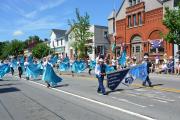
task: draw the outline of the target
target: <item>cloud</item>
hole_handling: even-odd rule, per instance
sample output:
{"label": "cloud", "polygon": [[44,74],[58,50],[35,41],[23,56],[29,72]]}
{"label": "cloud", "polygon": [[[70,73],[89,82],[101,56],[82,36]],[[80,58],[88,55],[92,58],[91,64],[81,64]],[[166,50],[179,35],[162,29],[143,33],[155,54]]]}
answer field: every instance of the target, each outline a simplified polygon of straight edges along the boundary
{"label": "cloud", "polygon": [[21,25],[20,29],[24,31],[32,31],[37,30],[50,29],[64,26],[65,24],[66,23],[59,22],[57,18],[53,16],[45,16],[47,17],[43,17],[43,18],[31,21],[30,19],[30,21],[22,20],[23,25]]}
{"label": "cloud", "polygon": [[35,17],[38,13],[44,11],[58,6],[64,3],[66,0],[55,0],[52,2],[53,1],[48,2],[47,1],[45,5],[43,2],[37,6],[37,9],[30,12],[24,15],[26,18],[31,18]]}
{"label": "cloud", "polygon": [[17,30],[13,32],[13,36],[20,36],[24,34],[21,30]]}

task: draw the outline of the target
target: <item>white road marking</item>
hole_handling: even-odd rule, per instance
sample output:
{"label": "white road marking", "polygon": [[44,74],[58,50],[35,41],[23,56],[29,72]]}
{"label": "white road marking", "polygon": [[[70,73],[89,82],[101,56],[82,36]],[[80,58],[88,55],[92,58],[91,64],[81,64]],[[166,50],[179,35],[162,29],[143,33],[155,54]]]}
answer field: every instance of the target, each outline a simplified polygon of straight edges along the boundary
{"label": "white road marking", "polygon": [[155,94],[147,94],[137,93],[129,92],[127,93],[139,95],[140,96],[152,98],[162,100],[163,101],[174,102],[175,100],[167,98],[157,97],[156,98]]}
{"label": "white road marking", "polygon": [[145,106],[138,104],[135,103],[125,99],[115,98],[117,97],[112,97],[112,98],[122,102],[124,102],[135,105],[141,107],[145,108],[146,107],[148,106]]}
{"label": "white road marking", "polygon": [[143,92],[148,90],[140,89],[134,89],[137,91]]}
{"label": "white road marking", "polygon": [[[76,97],[87,101],[90,102],[98,104],[102,106],[104,106],[115,110],[123,112],[127,114],[141,118],[147,120],[157,120],[155,119],[150,117],[137,113],[124,109],[114,106],[101,102],[95,100],[85,97],[75,94],[61,90],[60,90],[56,88],[49,88],[51,89],[62,93]],[[42,86],[46,87],[46,85],[43,85],[43,84],[32,81],[28,81],[28,82],[36,84]],[[23,77],[22,79],[24,79],[26,81]]]}
{"label": "white road marking", "polygon": [[169,102],[157,99],[153,99],[153,100],[164,103],[168,103]]}
{"label": "white road marking", "polygon": [[155,105],[150,105],[148,106],[153,107]]}

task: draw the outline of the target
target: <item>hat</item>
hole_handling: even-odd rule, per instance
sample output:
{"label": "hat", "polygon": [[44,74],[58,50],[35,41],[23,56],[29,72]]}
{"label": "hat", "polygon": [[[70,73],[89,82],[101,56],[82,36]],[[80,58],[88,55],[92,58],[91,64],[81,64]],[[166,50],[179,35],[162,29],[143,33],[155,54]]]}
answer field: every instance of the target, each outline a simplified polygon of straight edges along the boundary
{"label": "hat", "polygon": [[99,62],[103,62],[105,61],[101,58],[100,57]]}
{"label": "hat", "polygon": [[146,55],[145,54],[144,59],[148,59],[148,56]]}

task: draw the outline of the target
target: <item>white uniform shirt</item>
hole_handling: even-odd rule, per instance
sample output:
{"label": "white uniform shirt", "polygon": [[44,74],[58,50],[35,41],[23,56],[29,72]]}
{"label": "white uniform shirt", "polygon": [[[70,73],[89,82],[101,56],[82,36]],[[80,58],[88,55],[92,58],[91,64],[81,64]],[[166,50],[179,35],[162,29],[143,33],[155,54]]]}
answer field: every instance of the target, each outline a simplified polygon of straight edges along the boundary
{"label": "white uniform shirt", "polygon": [[95,74],[99,76],[100,76],[101,71],[100,70],[100,65],[98,64],[96,64],[95,69]]}

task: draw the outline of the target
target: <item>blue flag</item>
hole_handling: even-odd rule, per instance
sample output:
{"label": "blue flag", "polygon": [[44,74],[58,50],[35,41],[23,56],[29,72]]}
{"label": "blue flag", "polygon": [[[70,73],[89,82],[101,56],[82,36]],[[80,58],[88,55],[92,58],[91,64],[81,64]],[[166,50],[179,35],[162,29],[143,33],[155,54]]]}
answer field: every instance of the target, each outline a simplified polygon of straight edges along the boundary
{"label": "blue flag", "polygon": [[28,77],[32,76],[34,79],[38,78],[38,76],[42,74],[42,69],[41,64],[31,64],[27,66],[26,71],[26,76]]}
{"label": "blue flag", "polygon": [[106,65],[106,70],[105,68],[106,73],[115,71],[114,67],[112,66]]}
{"label": "blue flag", "polygon": [[59,65],[59,70],[62,71],[68,71],[70,67],[70,61],[68,57],[64,58],[63,60]]}
{"label": "blue flag", "polygon": [[83,61],[74,61],[74,63],[72,65],[72,71],[76,73],[80,73],[84,71],[87,67],[86,63]]}
{"label": "blue flag", "polygon": [[50,64],[47,64],[45,68],[45,70],[43,74],[42,79],[43,80],[47,82],[52,85],[56,85],[57,83],[63,81],[61,80],[63,79],[56,75],[56,74]]}
{"label": "blue flag", "polygon": [[62,61],[59,65],[59,70],[62,71],[68,71],[70,67],[69,63],[63,62]]}
{"label": "blue flag", "polygon": [[33,62],[33,56],[31,54],[29,57],[28,55],[28,60],[29,64],[32,64]]}
{"label": "blue flag", "polygon": [[125,66],[126,62],[126,50],[123,50],[123,52],[120,59],[118,61],[121,66]]}
{"label": "blue flag", "polygon": [[57,61],[58,60],[58,56],[56,55],[52,57],[51,58],[49,62],[54,65]]}
{"label": "blue flag", "polygon": [[1,78],[6,74],[10,72],[10,66],[8,64],[4,64],[0,66],[0,78]]}
{"label": "blue flag", "polygon": [[93,69],[91,70],[95,69],[96,63],[96,61],[90,61],[90,69]]}
{"label": "blue flag", "polygon": [[15,70],[17,67],[17,60],[15,59],[14,58],[11,62],[12,65]]}

